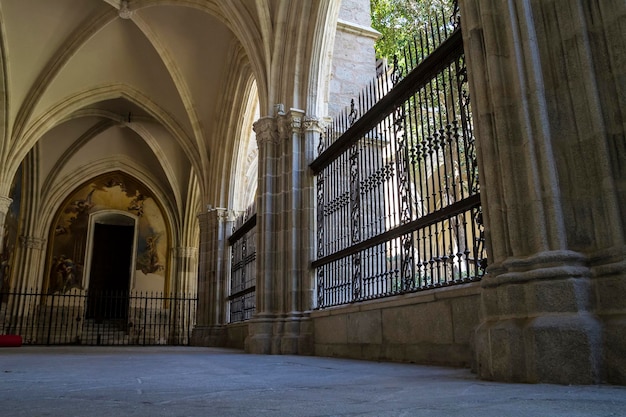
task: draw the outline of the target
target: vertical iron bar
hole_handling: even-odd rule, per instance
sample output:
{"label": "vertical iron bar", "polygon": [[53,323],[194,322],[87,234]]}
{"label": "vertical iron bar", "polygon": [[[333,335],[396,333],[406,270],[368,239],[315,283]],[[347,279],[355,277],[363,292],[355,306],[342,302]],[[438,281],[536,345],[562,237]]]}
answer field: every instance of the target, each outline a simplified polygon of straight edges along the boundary
{"label": "vertical iron bar", "polygon": [[148,330],[147,327],[147,322],[148,300],[147,291],[144,298],[143,320],[142,324],[143,334],[143,340],[142,345],[144,345],[145,347],[146,341],[146,334]]}
{"label": "vertical iron bar", "polygon": [[48,332],[46,341],[46,345],[50,345],[50,341],[52,328],[52,320],[54,308],[55,295],[53,292],[51,295],[51,301],[49,315]]}

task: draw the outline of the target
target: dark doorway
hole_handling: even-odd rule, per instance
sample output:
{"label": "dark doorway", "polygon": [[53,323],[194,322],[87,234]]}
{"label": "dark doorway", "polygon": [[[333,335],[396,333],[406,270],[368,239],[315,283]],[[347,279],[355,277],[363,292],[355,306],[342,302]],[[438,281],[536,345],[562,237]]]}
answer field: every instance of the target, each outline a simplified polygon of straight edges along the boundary
{"label": "dark doorway", "polygon": [[113,319],[126,320],[128,316],[128,305],[134,231],[134,227],[130,225],[119,225],[95,223],[94,230],[93,245],[88,296],[87,318],[98,320]]}

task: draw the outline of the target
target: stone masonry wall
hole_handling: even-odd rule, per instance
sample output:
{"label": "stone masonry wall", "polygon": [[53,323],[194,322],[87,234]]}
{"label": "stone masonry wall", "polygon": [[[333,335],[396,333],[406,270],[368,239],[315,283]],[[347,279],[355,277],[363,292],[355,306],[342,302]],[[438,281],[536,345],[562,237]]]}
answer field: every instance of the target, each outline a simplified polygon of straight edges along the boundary
{"label": "stone masonry wall", "polygon": [[378,360],[459,366],[470,366],[472,359],[471,349],[474,329],[479,324],[480,294],[480,283],[474,283],[465,285],[422,292],[409,295],[373,301],[312,312],[311,317],[314,324],[315,342],[315,355],[342,357],[370,360]]}
{"label": "stone masonry wall", "polygon": [[350,100],[357,97],[359,93],[376,75],[376,68],[374,43],[379,34],[371,28],[371,21],[369,5],[369,0],[343,0],[339,15],[339,20],[335,39],[330,87],[328,115],[332,117],[336,115],[344,108],[350,105]]}

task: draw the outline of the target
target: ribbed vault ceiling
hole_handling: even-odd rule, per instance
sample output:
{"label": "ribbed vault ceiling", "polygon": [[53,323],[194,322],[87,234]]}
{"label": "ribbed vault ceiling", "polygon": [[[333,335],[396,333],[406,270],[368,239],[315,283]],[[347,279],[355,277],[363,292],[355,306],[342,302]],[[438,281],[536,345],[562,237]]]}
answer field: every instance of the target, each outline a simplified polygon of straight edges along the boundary
{"label": "ribbed vault ceiling", "polygon": [[314,49],[319,56],[327,56],[319,47],[330,45],[327,28],[336,20],[339,0],[0,0],[1,51],[0,82],[0,195],[6,195],[19,165],[29,157],[33,168],[27,174],[49,216],[65,194],[91,177],[113,170],[140,173],[145,183],[150,183],[177,222],[207,205],[233,207],[234,175],[248,175],[246,169],[235,166],[249,159],[252,117],[269,115],[276,103],[316,111],[308,92],[322,90],[312,84],[318,82],[320,69],[330,64],[312,58]]}

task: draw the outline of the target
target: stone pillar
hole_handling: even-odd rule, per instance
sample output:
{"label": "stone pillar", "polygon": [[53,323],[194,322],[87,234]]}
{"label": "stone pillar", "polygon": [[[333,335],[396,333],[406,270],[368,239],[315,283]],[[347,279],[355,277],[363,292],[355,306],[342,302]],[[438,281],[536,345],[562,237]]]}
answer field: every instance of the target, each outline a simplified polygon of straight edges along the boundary
{"label": "stone pillar", "polygon": [[[275,350],[284,354],[312,353],[311,325],[306,312],[311,309],[312,296],[311,291],[313,279],[309,267],[313,242],[310,238],[314,235],[312,211],[313,178],[308,171],[307,146],[307,135],[303,134],[304,111],[292,109],[288,114],[279,115],[278,123],[282,149],[281,168],[281,208],[279,218],[281,222],[278,232],[280,237],[281,251],[284,255],[279,257],[283,264],[279,267],[283,277],[279,283],[282,289],[283,308],[282,323],[282,332],[279,336],[280,343]],[[310,118],[306,127],[312,129]]]}
{"label": "stone pillar", "polygon": [[308,354],[312,352],[312,334],[308,314],[311,307],[311,292],[312,278],[309,270],[311,246],[311,240],[312,178],[308,171],[306,135],[302,131],[303,111],[292,109],[287,113],[279,111],[276,117],[265,117],[255,123],[259,153],[259,182],[257,206],[257,283],[256,288],[257,302],[256,315],[249,323],[246,350],[253,353],[298,354]]}
{"label": "stone pillar", "polygon": [[481,378],[511,381],[591,384],[605,380],[609,368],[616,374],[610,380],[624,380],[626,290],[624,184],[626,175],[625,128],[626,102],[619,100],[617,91],[624,91],[625,66],[616,63],[625,56],[625,35],[619,28],[626,22],[626,6],[623,1],[517,0],[505,1],[460,0],[462,24],[481,174],[481,194],[490,267],[482,283],[482,318],[475,340],[477,372]]}
{"label": "stone pillar", "polygon": [[192,336],[192,344],[198,346],[222,346],[225,344],[223,326],[227,321],[226,312],[226,302],[228,294],[227,282],[228,278],[227,237],[228,230],[232,227],[233,217],[230,211],[218,208],[199,214],[200,236],[198,286],[198,303],[196,317],[196,323]]}
{"label": "stone pillar", "polygon": [[5,220],[10,206],[13,200],[10,198],[4,196],[0,196],[0,254],[2,253],[4,246],[4,240]]}
{"label": "stone pillar", "polygon": [[[14,281],[11,285],[11,289],[17,293],[32,292],[37,293],[42,290],[42,277],[40,272],[43,258],[45,239],[32,236],[19,236],[18,245],[15,251],[14,261],[11,268]],[[7,308],[15,318],[14,323],[26,323],[34,319],[27,316],[32,313],[31,308],[28,304],[33,302],[33,298],[23,297],[9,297]],[[14,328],[8,331],[15,331]]]}
{"label": "stone pillar", "polygon": [[197,289],[198,261],[198,248],[192,247],[177,247],[173,249],[173,256],[175,260],[176,270],[175,276],[177,281],[175,287],[177,292],[188,294],[196,293]]}
{"label": "stone pillar", "polygon": [[277,273],[277,254],[275,246],[278,241],[276,232],[278,217],[276,210],[278,203],[278,162],[280,154],[279,139],[276,119],[272,117],[264,117],[255,122],[254,127],[257,141],[259,173],[257,195],[257,246],[256,307],[256,313],[254,318],[249,321],[248,336],[245,341],[246,351],[253,353],[272,353],[272,338],[274,321],[279,307],[275,306],[274,285],[274,277]]}
{"label": "stone pillar", "polygon": [[186,331],[194,318],[189,316],[188,301],[181,301],[196,294],[198,266],[197,259],[198,249],[194,247],[174,247],[171,252],[174,268],[174,280],[173,291],[176,297],[181,299],[170,306],[172,313],[171,322],[175,323],[173,332],[170,332],[170,342],[175,343],[185,337]]}
{"label": "stone pillar", "polygon": [[37,290],[41,288],[42,280],[40,269],[42,263],[44,252],[43,251],[46,239],[34,236],[19,236],[20,247],[15,266],[16,273],[15,276],[22,278],[17,284],[20,290]]}

